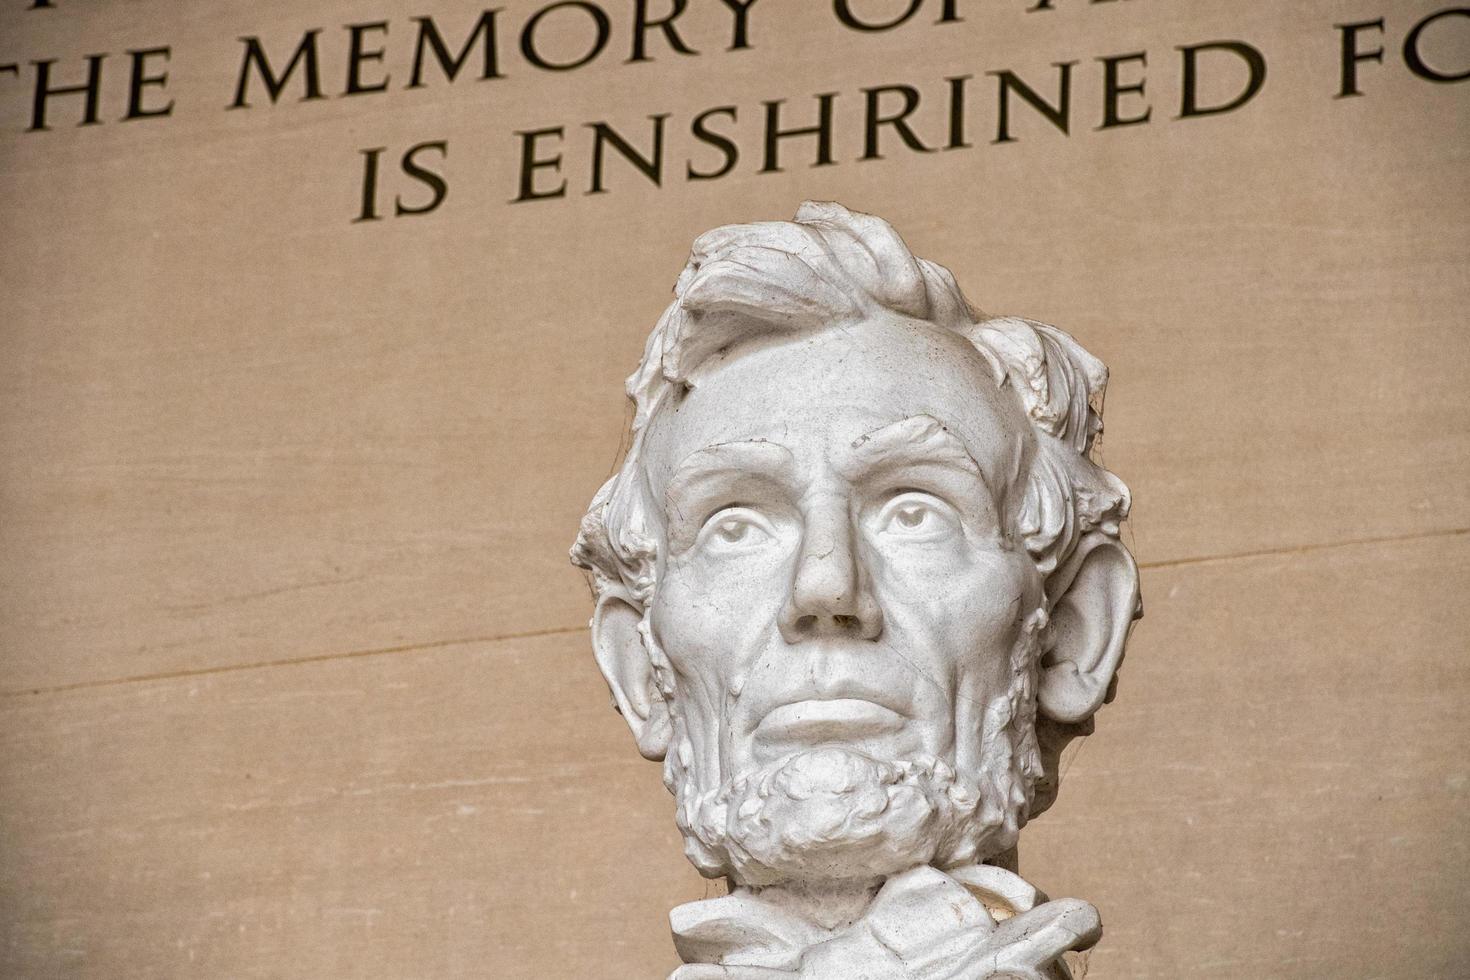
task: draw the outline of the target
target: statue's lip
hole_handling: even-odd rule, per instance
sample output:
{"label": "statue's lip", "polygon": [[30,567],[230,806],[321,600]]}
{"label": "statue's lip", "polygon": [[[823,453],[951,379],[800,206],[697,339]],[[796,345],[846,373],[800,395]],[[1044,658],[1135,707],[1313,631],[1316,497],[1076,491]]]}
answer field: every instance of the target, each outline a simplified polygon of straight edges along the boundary
{"label": "statue's lip", "polygon": [[891,733],[902,727],[905,721],[904,717],[891,709],[868,699],[855,697],[803,699],[783,704],[771,710],[762,718],[755,731],[756,738],[785,742],[816,743],[847,740]]}

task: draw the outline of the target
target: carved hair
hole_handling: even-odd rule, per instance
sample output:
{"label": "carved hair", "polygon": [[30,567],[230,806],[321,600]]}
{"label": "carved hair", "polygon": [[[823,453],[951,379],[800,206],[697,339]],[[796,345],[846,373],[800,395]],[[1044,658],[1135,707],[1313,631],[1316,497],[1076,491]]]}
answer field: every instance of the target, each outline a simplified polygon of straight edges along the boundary
{"label": "carved hair", "polygon": [[988,361],[997,385],[1013,391],[1032,426],[1038,443],[1026,477],[1017,529],[1047,586],[1047,604],[1055,603],[1050,576],[1065,564],[1084,534],[1095,530],[1116,537],[1129,509],[1128,487],[1090,458],[1095,438],[1101,431],[1107,368],[1065,332],[1045,324],[1012,317],[988,317],[971,307],[947,269],[913,255],[887,221],[826,202],[805,202],[792,221],[723,226],[699,237],[675,286],[675,297],[648,338],[642,361],[626,386],[635,407],[631,446],[620,469],[595,495],[570,554],[574,563],[589,571],[597,597],[618,586],[639,606],[646,606],[655,584],[657,542],[640,465],[643,438],[651,419],[671,392],[691,385],[693,374],[708,357],[755,336],[812,331],[886,312],[932,323],[963,335]]}

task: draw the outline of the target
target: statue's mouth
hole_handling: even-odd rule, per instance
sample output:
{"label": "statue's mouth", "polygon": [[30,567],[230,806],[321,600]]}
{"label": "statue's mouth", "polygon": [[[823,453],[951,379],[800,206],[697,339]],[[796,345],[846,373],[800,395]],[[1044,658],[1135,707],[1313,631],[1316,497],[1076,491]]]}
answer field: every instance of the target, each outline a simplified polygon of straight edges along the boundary
{"label": "statue's mouth", "polygon": [[894,733],[903,727],[905,719],[895,711],[867,699],[844,697],[828,699],[817,698],[801,700],[777,706],[763,717],[754,733],[757,742],[772,746],[794,746],[849,742]]}

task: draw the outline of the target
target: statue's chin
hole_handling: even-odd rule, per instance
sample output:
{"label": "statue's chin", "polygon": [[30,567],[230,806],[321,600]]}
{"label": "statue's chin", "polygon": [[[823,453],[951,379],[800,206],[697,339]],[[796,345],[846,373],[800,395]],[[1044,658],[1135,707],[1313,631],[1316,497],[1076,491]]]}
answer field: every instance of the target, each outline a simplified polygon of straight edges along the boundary
{"label": "statue's chin", "polygon": [[680,792],[679,821],[690,859],[708,876],[728,875],[738,884],[754,886],[801,882],[860,883],[882,879],[924,863],[945,867],[978,861],[1011,845],[1017,820],[1006,818],[1007,787],[991,787],[1001,799],[989,800],[981,789],[959,780],[949,766],[936,758],[884,762],[842,747],[823,747],[793,754],[758,770],[748,772],[707,793]]}

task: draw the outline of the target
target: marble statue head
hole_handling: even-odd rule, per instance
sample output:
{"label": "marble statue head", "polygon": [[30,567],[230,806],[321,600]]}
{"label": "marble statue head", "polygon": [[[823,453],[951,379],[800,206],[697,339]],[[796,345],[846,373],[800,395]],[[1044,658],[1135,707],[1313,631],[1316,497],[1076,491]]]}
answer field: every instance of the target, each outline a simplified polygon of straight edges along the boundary
{"label": "marble statue head", "polygon": [[1110,697],[1139,599],[1137,569],[1118,532],[1130,505],[1126,485],[1090,458],[1100,421],[1107,369],[1067,334],[1043,323],[976,312],[946,269],[913,255],[887,222],[828,203],[806,203],[793,221],[724,226],[700,237],[627,387],[635,406],[630,448],[619,471],[596,493],[571,554],[590,574],[596,599],[592,636],[596,659],[643,756],[662,761],[689,857],[702,873],[746,886],[878,880],[924,864],[943,869],[1009,860],[1021,827],[1055,797],[1059,751]]}

